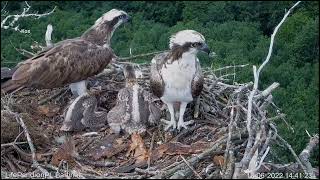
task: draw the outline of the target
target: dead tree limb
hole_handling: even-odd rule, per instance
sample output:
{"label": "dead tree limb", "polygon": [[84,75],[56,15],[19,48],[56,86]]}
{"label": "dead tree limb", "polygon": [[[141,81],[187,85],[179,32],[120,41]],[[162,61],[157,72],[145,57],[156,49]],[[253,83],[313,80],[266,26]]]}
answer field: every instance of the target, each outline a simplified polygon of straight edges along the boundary
{"label": "dead tree limb", "polygon": [[[8,12],[6,12],[5,17],[1,22],[1,29],[6,29],[4,30],[10,29],[22,33],[30,33],[30,30],[22,29],[19,28],[19,25],[15,25],[15,24],[18,20],[22,18],[33,17],[37,19],[47,16],[51,14],[55,11],[56,7],[55,7],[49,12],[41,14],[35,13],[29,13],[31,6],[25,1],[26,8],[25,6],[22,11],[21,14],[8,15],[7,16]],[[5,6],[2,11],[1,9],[1,13],[5,12]],[[9,19],[12,19],[10,22]],[[4,15],[3,13],[2,15]]]}
{"label": "dead tree limb", "polygon": [[313,168],[309,160],[311,154],[314,149],[319,143],[319,135],[317,134],[312,137],[311,137],[309,142],[306,148],[300,153],[299,158],[300,159],[302,164],[305,165],[307,173],[312,177],[310,178],[316,178],[315,174],[313,170]]}
{"label": "dead tree limb", "polygon": [[29,147],[31,152],[33,165],[32,166],[38,169],[45,175],[50,178],[52,178],[52,177],[48,171],[42,167],[40,165],[36,159],[36,155],[34,146],[30,135],[28,129],[23,120],[19,115],[19,114],[12,112],[16,118],[16,119],[23,129],[24,131],[25,136],[26,136]]}
{"label": "dead tree limb", "polygon": [[[236,163],[236,168],[235,172],[239,173],[239,168],[243,171],[247,169],[250,161],[251,161],[252,157],[252,149],[254,141],[254,133],[252,129],[252,116],[253,102],[253,98],[258,90],[259,77],[262,70],[269,61],[272,54],[273,47],[275,35],[276,35],[278,30],[290,13],[300,2],[299,0],[298,2],[293,5],[286,13],[280,22],[275,28],[274,31],[271,36],[271,40],[268,53],[266,58],[265,60],[258,69],[255,65],[253,66],[254,82],[253,88],[249,95],[248,99],[247,118],[247,130],[249,135],[247,144],[244,155],[240,163]],[[238,174],[235,173],[233,177],[236,178]]]}
{"label": "dead tree limb", "polygon": [[137,55],[129,57],[119,57],[117,58],[119,62],[120,61],[126,61],[136,59],[142,57],[150,56],[152,55],[159,54],[164,52],[168,52],[166,51],[158,51],[154,52],[142,54]]}
{"label": "dead tree limb", "polygon": [[53,43],[51,41],[51,37],[53,29],[52,25],[50,23],[49,25],[48,23],[47,28],[45,36],[46,45],[48,48],[53,47]]}

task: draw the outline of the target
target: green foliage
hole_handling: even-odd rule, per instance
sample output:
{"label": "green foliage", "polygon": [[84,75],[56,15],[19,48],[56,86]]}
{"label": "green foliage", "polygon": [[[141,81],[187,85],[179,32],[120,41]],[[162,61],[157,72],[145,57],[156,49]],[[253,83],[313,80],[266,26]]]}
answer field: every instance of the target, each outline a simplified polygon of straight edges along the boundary
{"label": "green foliage", "polygon": [[[114,1],[34,1],[30,3],[32,9],[41,13],[50,11],[56,5],[56,10],[52,15],[37,20],[30,18],[19,20],[20,28],[30,29],[32,34],[23,34],[8,30],[1,30],[1,66],[12,66],[25,58],[14,50],[14,46],[31,51],[30,46],[35,41],[44,44],[44,36],[47,24],[51,23],[54,27],[53,36],[53,42],[57,42],[65,39],[79,36],[94,23],[94,21],[104,13],[113,8],[121,9],[129,13],[133,18],[132,23],[120,27],[115,33],[112,39],[112,46],[116,54],[121,57],[129,56],[129,48],[133,55],[168,49],[169,37],[175,32],[185,29],[193,29],[200,32],[204,35],[209,46],[218,56],[211,58],[203,54],[199,54],[202,65],[217,68],[228,65],[237,64],[248,64],[250,65],[237,71],[236,82],[242,82],[253,81],[252,65],[260,65],[267,55],[270,41],[270,35],[285,13],[295,2],[285,1],[259,2],[243,1],[237,2],[227,1],[207,2],[203,1],[197,2],[148,2],[138,1],[134,2]],[[283,24],[275,38],[274,50],[270,62],[261,73],[259,89],[263,89],[275,82],[280,82],[280,87],[273,92],[275,102],[287,116],[286,121],[294,128],[293,133],[282,120],[275,122],[279,128],[279,132],[293,147],[295,151],[300,152],[305,146],[309,139],[304,130],[308,130],[311,134],[319,132],[319,40],[319,2],[301,2]],[[11,14],[21,12],[25,2],[9,1],[7,9]],[[283,149],[276,147],[278,156],[283,160],[292,161],[292,157]],[[139,62],[149,62],[151,57],[139,58]],[[317,163],[319,149],[316,151],[313,163]]]}

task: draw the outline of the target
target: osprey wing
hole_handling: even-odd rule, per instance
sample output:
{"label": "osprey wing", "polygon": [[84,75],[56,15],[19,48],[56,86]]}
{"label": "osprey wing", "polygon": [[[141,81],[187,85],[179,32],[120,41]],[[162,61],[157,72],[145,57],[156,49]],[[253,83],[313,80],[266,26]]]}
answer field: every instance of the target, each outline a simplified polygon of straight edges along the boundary
{"label": "osprey wing", "polygon": [[36,56],[27,60],[20,64],[18,68],[12,76],[12,80],[17,84],[24,86],[30,86],[44,88],[49,88],[60,87],[67,84],[80,81],[97,74],[102,71],[111,60],[114,55],[111,49],[107,49],[82,39],[70,39],[57,44],[52,48],[40,53]]}
{"label": "osprey wing", "polygon": [[204,80],[204,79],[201,68],[200,63],[197,57],[196,64],[196,69],[191,85],[192,97],[194,98],[200,95],[203,88]]}
{"label": "osprey wing", "polygon": [[153,58],[151,63],[150,88],[152,93],[158,97],[162,97],[164,92],[165,86],[162,76],[160,71],[162,67],[166,62],[166,58],[168,55],[168,53],[167,52],[156,55],[154,58]]}

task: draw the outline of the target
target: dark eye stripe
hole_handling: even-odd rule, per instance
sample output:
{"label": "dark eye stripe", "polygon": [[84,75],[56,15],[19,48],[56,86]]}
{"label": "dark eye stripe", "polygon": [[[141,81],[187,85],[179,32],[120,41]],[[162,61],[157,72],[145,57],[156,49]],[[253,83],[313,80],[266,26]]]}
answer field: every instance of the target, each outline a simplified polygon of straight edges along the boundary
{"label": "dark eye stripe", "polygon": [[198,42],[194,42],[196,43],[192,43],[191,46],[194,47],[201,46],[202,43]]}

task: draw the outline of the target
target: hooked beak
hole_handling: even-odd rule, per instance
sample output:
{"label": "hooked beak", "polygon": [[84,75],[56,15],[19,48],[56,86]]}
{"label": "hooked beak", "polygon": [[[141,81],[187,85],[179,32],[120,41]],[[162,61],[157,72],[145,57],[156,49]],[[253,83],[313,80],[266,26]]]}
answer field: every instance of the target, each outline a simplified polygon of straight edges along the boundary
{"label": "hooked beak", "polygon": [[127,15],[125,19],[125,22],[131,22],[131,18],[132,20],[131,16]]}
{"label": "hooked beak", "polygon": [[200,49],[201,51],[206,52],[209,56],[210,50],[207,44],[205,42]]}

